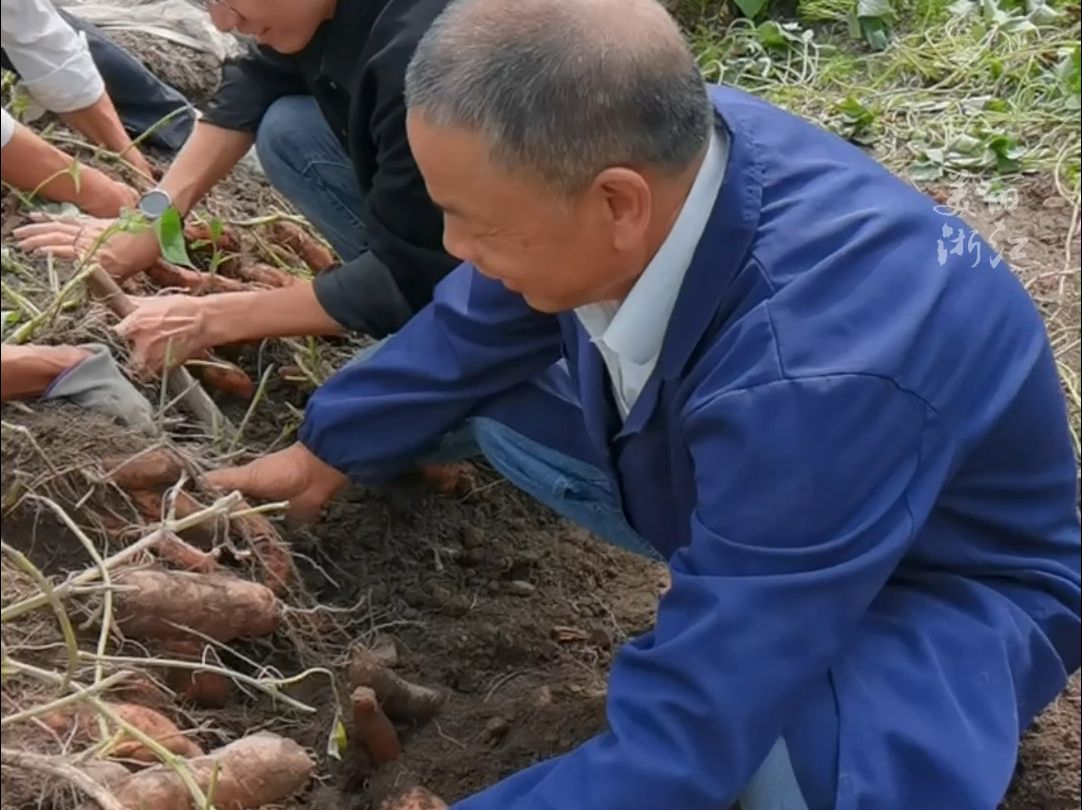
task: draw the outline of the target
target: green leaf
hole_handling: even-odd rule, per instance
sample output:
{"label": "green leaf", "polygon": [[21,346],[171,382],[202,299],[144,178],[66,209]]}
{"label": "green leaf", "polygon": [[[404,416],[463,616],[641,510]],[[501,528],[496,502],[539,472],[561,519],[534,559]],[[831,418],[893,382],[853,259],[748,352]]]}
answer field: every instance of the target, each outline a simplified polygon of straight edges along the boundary
{"label": "green leaf", "polygon": [[348,734],[340,713],[336,711],[335,717],[326,747],[326,754],[330,757],[337,760],[341,760],[342,754],[347,750],[348,744]]}
{"label": "green leaf", "polygon": [[793,26],[789,25],[783,26],[773,21],[767,21],[760,24],[756,29],[756,36],[759,42],[766,48],[786,49],[803,42],[802,37],[791,30]]}
{"label": "green leaf", "polygon": [[977,3],[972,0],[957,0],[947,7],[947,11],[955,18],[962,18],[976,13],[978,9]]}
{"label": "green leaf", "polygon": [[1057,67],[1056,72],[1068,92],[1075,97],[1082,95],[1082,46],[1076,45],[1072,51],[1064,57]]}
{"label": "green leaf", "polygon": [[21,312],[17,310],[5,311],[0,312],[0,334],[6,333],[10,327],[17,325],[21,319]]}
{"label": "green leaf", "polygon": [[171,206],[154,223],[154,227],[162,253],[163,258],[172,263],[192,268],[192,263],[187,254],[181,218],[178,211]]}
{"label": "green leaf", "polygon": [[209,227],[210,236],[213,243],[217,243],[221,238],[224,232],[224,226],[222,221],[219,218],[215,217],[211,220]]}
{"label": "green leaf", "polygon": [[858,0],[856,10],[857,18],[878,18],[893,19],[893,8],[890,0]]}
{"label": "green leaf", "polygon": [[763,10],[767,4],[767,0],[732,0],[744,16],[750,19],[755,19]]}
{"label": "green leaf", "polygon": [[1024,152],[1011,137],[1004,135],[997,135],[989,139],[988,148],[994,153],[996,169],[1001,172],[1010,172],[1017,171],[1020,167],[1020,160]]}
{"label": "green leaf", "polygon": [[843,101],[835,105],[835,109],[842,117],[847,129],[846,135],[851,140],[860,140],[862,135],[866,134],[877,117],[878,113],[867,107],[851,94]]}
{"label": "green leaf", "polygon": [[887,48],[892,37],[892,25],[895,18],[894,11],[891,0],[857,0],[850,26],[850,34],[855,37],[860,36],[875,50],[883,50]]}
{"label": "green leaf", "polygon": [[908,173],[912,179],[918,182],[931,182],[941,179],[944,173],[941,166],[929,163],[920,163],[913,166]]}

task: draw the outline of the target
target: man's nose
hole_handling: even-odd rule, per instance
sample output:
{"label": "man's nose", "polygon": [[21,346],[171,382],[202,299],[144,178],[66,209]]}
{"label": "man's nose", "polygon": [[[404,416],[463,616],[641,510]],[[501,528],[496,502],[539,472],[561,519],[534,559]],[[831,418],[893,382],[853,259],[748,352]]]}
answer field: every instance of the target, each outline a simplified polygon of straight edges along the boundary
{"label": "man's nose", "polygon": [[476,257],[472,241],[462,234],[456,228],[448,227],[445,220],[443,239],[444,246],[447,253],[465,262],[475,263]]}
{"label": "man's nose", "polygon": [[210,4],[209,11],[212,22],[216,28],[223,32],[230,32],[236,29],[242,23],[242,18],[232,9],[225,3],[219,2]]}

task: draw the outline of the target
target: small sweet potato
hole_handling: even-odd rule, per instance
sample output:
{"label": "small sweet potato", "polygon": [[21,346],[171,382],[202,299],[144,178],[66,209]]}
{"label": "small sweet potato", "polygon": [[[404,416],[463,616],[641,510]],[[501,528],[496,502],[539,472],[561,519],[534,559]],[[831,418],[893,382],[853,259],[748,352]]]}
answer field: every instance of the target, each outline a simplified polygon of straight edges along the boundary
{"label": "small sweet potato", "polygon": [[426,789],[415,787],[405,793],[393,799],[385,801],[381,806],[381,810],[447,810],[447,804]]}
{"label": "small sweet potato", "polygon": [[183,466],[179,458],[166,449],[161,448],[156,450],[139,454],[128,458],[108,458],[103,461],[103,465],[110,479],[120,488],[128,491],[141,490],[151,490],[172,485],[178,480],[183,472]]}
{"label": "small sweet potato", "polygon": [[299,282],[299,278],[283,270],[261,262],[253,262],[239,261],[230,264],[228,271],[234,278],[244,282],[269,288],[281,288],[291,286]]}
{"label": "small sweet potato", "polygon": [[[198,745],[186,736],[172,721],[156,710],[133,703],[106,704],[119,718],[135,727],[173,753],[185,756],[201,756],[203,752]],[[89,707],[84,707],[72,712],[54,712],[41,718],[50,729],[59,735],[66,736],[73,733],[79,739],[98,739],[99,729],[96,719],[97,713]],[[110,756],[120,759],[130,759],[142,762],[153,762],[157,760],[156,755],[140,741],[125,734],[110,750]]]}
{"label": "small sweet potato", "polygon": [[113,580],[120,587],[115,595],[116,617],[119,628],[128,636],[140,639],[165,639],[191,637],[183,628],[189,628],[218,641],[266,636],[276,631],[280,618],[280,605],[274,593],[267,587],[231,576],[216,574],[196,574],[146,569],[120,571]]}
{"label": "small sweet potato", "polygon": [[159,558],[178,570],[207,574],[215,572],[218,568],[218,556],[215,551],[205,552],[192,546],[174,534],[165,534],[156,544],[155,549]]}
{"label": "small sweet potato", "polygon": [[351,695],[353,730],[355,741],[367,751],[372,765],[377,768],[397,758],[401,752],[401,745],[395,728],[380,707],[375,691],[370,688],[361,686],[355,689]]}
{"label": "small sweet potato", "polygon": [[[289,546],[269,519],[259,513],[252,513],[234,518],[234,525],[239,533],[258,558],[264,570],[264,584],[276,594],[282,594],[295,579],[297,573]],[[251,508],[242,501],[237,507],[238,512]]]}
{"label": "small sweet potato", "polygon": [[163,261],[158,261],[146,270],[146,275],[157,285],[162,288],[182,289],[193,295],[227,292],[238,292],[248,290],[249,285],[217,273],[205,273],[175,266]]}
{"label": "small sweet potato", "polygon": [[[198,706],[205,708],[221,708],[227,705],[234,691],[234,685],[230,678],[218,672],[202,671],[172,666],[165,671],[164,678],[166,685],[179,696]],[[202,641],[195,639],[170,639],[157,645],[163,656],[173,659],[194,662],[202,661],[204,645]]]}
{"label": "small sweet potato", "polygon": [[219,251],[231,253],[240,251],[240,243],[234,234],[228,228],[223,228],[222,232],[215,241],[209,226],[198,222],[185,223],[184,234],[188,242],[203,242],[208,243],[201,249],[212,252],[215,242]]}
{"label": "small sweet potato", "polygon": [[[128,491],[129,496],[139,511],[146,519],[156,522],[161,521],[165,515],[164,496],[159,492],[144,490]],[[216,525],[212,519],[203,522],[184,531],[185,538],[209,547],[213,545],[217,537]],[[205,508],[190,494],[182,490],[177,492],[175,502],[175,514],[177,518],[185,518],[200,511]]]}
{"label": "small sweet potato", "polygon": [[298,224],[285,220],[278,220],[270,225],[270,236],[272,241],[292,252],[306,264],[313,273],[320,273],[332,267],[335,263],[334,257],[330,250],[312,236],[308,234]]}
{"label": "small sweet potato", "polygon": [[472,491],[476,483],[476,468],[468,462],[426,465],[419,468],[419,474],[423,482],[441,495],[452,497],[464,496]]}
{"label": "small sweet potato", "polygon": [[[204,793],[214,784],[213,803],[218,810],[250,810],[283,801],[303,787],[309,779],[315,763],[306,751],[294,741],[264,731],[243,738],[202,756],[191,759],[185,764]],[[111,787],[120,804],[131,810],[196,810],[191,796],[175,770],[165,766],[157,766],[132,775]]]}
{"label": "small sweet potato", "polygon": [[383,665],[375,655],[360,646],[353,650],[348,670],[348,678],[352,688],[367,687],[375,691],[381,706],[389,717],[401,720],[427,720],[438,714],[443,706],[446,697],[439,691],[407,681]]}
{"label": "small sweet potato", "polygon": [[255,392],[255,384],[249,375],[236,365],[219,360],[214,360],[212,364],[205,365],[201,364],[190,366],[204,385],[225,394],[247,400],[251,399]]}

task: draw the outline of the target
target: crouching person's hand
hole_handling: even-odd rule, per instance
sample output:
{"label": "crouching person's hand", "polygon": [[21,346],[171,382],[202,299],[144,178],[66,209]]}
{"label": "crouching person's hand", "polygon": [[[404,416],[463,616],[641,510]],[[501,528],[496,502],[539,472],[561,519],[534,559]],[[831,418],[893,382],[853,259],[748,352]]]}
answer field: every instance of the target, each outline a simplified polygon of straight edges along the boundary
{"label": "crouching person's hand", "polygon": [[116,363],[108,347],[101,344],[90,344],[77,347],[85,353],[79,362],[60,373],[42,395],[43,400],[65,400],[85,408],[108,414],[133,428],[150,433],[156,430],[153,408],[144,396],[124,375]]}
{"label": "crouching person's hand", "polygon": [[205,483],[222,490],[237,490],[247,496],[272,501],[288,501],[290,518],[307,521],[316,519],[324,506],[350,482],[347,476],[323,462],[302,444],[298,442],[287,448],[239,467],[222,469],[206,474]]}
{"label": "crouching person's hand", "polygon": [[108,347],[100,344],[72,346],[10,345],[4,344],[0,360],[3,385],[2,400],[28,399],[61,400],[105,413],[134,428],[150,432],[156,430],[151,405],[123,374],[115,362]]}

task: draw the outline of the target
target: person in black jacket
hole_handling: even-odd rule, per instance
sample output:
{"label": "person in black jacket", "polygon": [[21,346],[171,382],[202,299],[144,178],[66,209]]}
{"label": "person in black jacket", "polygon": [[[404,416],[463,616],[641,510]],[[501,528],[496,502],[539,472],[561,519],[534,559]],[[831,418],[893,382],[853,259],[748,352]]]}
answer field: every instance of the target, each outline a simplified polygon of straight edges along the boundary
{"label": "person in black jacket", "polygon": [[[207,348],[229,342],[272,337],[360,332],[379,338],[394,332],[429,301],[435,284],[459,263],[442,248],[442,216],[429,198],[407,142],[403,90],[405,70],[416,45],[448,0],[219,0],[208,7],[217,27],[253,37],[257,42],[246,55],[225,65],[222,84],[191,136],[157,188],[144,197],[141,207],[149,217],[171,205],[184,214],[247,153],[253,143],[269,180],[325,235],[344,263],[316,277],[315,282],[274,290],[195,297],[179,295],[147,299],[119,328],[132,342],[135,362],[151,370],[197,356]],[[80,256],[111,221],[35,223],[16,232],[23,247],[71,257]],[[97,258],[118,279],[142,271],[160,257],[156,236],[147,232],[113,234]]]}

